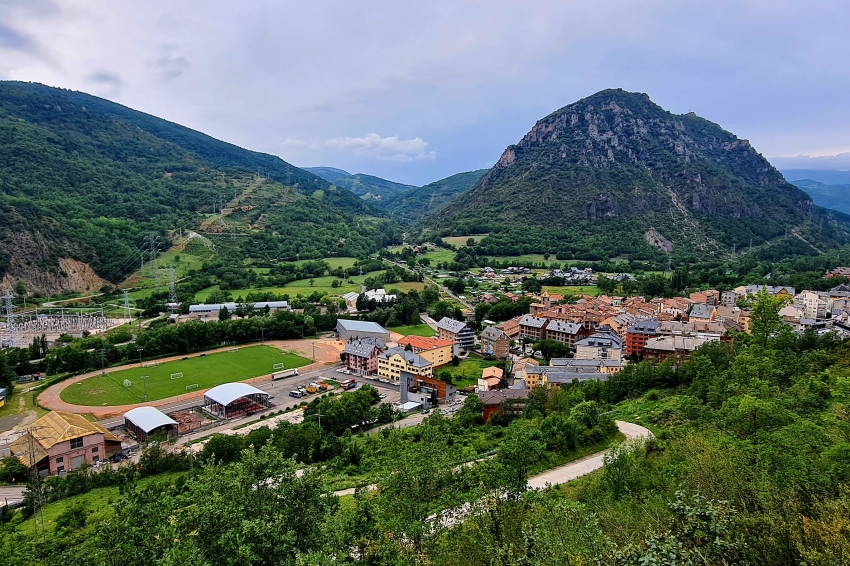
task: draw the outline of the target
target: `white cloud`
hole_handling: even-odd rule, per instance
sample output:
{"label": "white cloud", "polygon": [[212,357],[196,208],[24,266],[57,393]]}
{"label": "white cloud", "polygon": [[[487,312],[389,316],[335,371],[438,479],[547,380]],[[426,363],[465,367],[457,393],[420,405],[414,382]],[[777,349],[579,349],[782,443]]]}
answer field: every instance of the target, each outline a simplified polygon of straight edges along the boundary
{"label": "white cloud", "polygon": [[385,161],[408,162],[413,160],[436,158],[436,152],[427,150],[429,144],[419,137],[412,139],[403,140],[396,135],[383,138],[374,132],[361,137],[339,137],[329,140],[326,144],[329,148],[354,151],[356,154],[374,157]]}
{"label": "white cloud", "polygon": [[324,148],[352,153],[359,156],[374,158],[385,161],[405,163],[415,160],[436,159],[436,151],[428,149],[429,144],[420,137],[409,139],[402,139],[397,135],[382,137],[374,132],[360,137],[337,137],[324,141],[313,139],[308,141],[297,138],[286,138],[282,143],[283,147],[291,149],[316,150]]}

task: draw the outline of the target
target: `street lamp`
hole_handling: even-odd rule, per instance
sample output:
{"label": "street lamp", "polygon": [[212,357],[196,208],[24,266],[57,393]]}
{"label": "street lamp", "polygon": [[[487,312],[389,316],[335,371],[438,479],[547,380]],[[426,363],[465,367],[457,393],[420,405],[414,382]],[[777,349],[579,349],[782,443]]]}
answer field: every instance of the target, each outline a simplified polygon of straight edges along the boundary
{"label": "street lamp", "polygon": [[142,364],[142,354],[143,348],[137,348],[137,350],[139,354],[140,368]]}
{"label": "street lamp", "polygon": [[144,399],[145,403],[147,401],[146,382],[149,377],[150,376],[145,375],[143,376],[141,376],[140,379],[142,379],[144,386]]}

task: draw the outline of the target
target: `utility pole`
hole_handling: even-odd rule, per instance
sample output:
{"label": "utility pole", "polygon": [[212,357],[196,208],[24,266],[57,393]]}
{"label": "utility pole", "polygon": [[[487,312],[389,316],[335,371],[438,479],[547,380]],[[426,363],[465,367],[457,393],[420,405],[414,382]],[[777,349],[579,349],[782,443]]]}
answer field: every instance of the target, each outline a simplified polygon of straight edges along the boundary
{"label": "utility pole", "polygon": [[147,401],[146,382],[149,377],[150,376],[144,375],[139,377],[143,381],[144,387],[144,399],[145,403]]}
{"label": "utility pole", "polygon": [[101,364],[101,375],[104,376],[106,375],[105,368],[105,348],[101,348],[99,351]]}
{"label": "utility pole", "polygon": [[29,447],[30,465],[33,474],[35,491],[34,513],[39,515],[42,534],[44,544],[46,544],[46,533],[44,524],[43,509],[43,497],[40,476],[36,466],[34,450],[35,448],[34,444],[35,440],[33,430],[40,427],[29,427],[27,430]]}
{"label": "utility pole", "polygon": [[137,348],[138,353],[139,355],[139,359],[140,367],[142,367],[142,354],[143,348]]}

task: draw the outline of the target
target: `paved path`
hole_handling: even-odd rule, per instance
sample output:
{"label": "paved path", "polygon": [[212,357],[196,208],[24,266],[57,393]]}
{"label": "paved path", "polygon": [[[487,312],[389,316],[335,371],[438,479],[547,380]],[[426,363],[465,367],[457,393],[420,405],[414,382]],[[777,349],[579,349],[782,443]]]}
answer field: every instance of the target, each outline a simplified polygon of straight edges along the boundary
{"label": "paved path", "polygon": [[[89,377],[100,375],[100,369],[65,380],[46,389],[38,398],[39,404],[48,409],[76,413],[90,413],[100,419],[122,414],[133,408],[141,406],[151,406],[160,407],[173,404],[179,401],[200,398],[210,388],[172,397],[138,404],[115,406],[83,406],[70,404],[60,398],[61,392],[66,388]],[[278,340],[245,344],[240,344],[239,347],[249,347],[264,344],[296,352],[311,359],[315,345],[316,362],[298,369],[303,372],[307,372],[322,368],[331,363],[339,363],[339,353],[342,347],[340,342],[326,339],[315,340]],[[186,355],[180,355],[157,359],[158,363],[182,359],[184,357],[195,357],[205,354],[227,351],[232,345],[220,348]],[[138,366],[138,364],[129,364],[105,369],[107,373],[118,371]],[[270,374],[243,381],[253,383],[272,380]]]}
{"label": "paved path", "polygon": [[[588,474],[603,467],[603,458],[607,451],[602,451],[569,463],[565,465],[542,473],[529,479],[528,486],[532,489],[541,489],[549,485],[558,485]],[[653,438],[652,433],[646,428],[637,424],[620,421],[615,421],[619,431],[625,435],[627,440],[633,440],[639,438]]]}
{"label": "paved path", "polygon": [[11,503],[19,502],[23,500],[23,492],[26,487],[22,485],[20,486],[0,486],[0,505],[5,505],[6,502]]}

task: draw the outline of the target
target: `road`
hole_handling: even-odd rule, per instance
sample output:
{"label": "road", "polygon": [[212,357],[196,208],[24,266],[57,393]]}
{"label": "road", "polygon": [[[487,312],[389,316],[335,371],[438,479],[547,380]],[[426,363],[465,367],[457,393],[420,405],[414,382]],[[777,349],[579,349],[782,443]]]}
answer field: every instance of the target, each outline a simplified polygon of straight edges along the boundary
{"label": "road", "polygon": [[[440,291],[456,300],[470,310],[474,310],[474,306],[467,301],[460,298],[439,282],[433,279],[430,276],[422,274],[424,279],[438,287]],[[400,267],[408,271],[415,272],[406,265],[386,259],[382,260],[394,266]]]}
{"label": "road", "polygon": [[23,492],[26,487],[22,485],[20,486],[0,486],[0,504],[13,503],[19,502],[23,500]]}
{"label": "road", "polygon": [[[541,489],[549,485],[559,485],[588,474],[602,467],[604,456],[608,451],[602,451],[542,473],[529,479],[528,486],[532,489]],[[633,440],[639,438],[653,438],[652,433],[646,428],[637,424],[620,421],[615,421],[619,431],[625,435],[627,440]]]}

